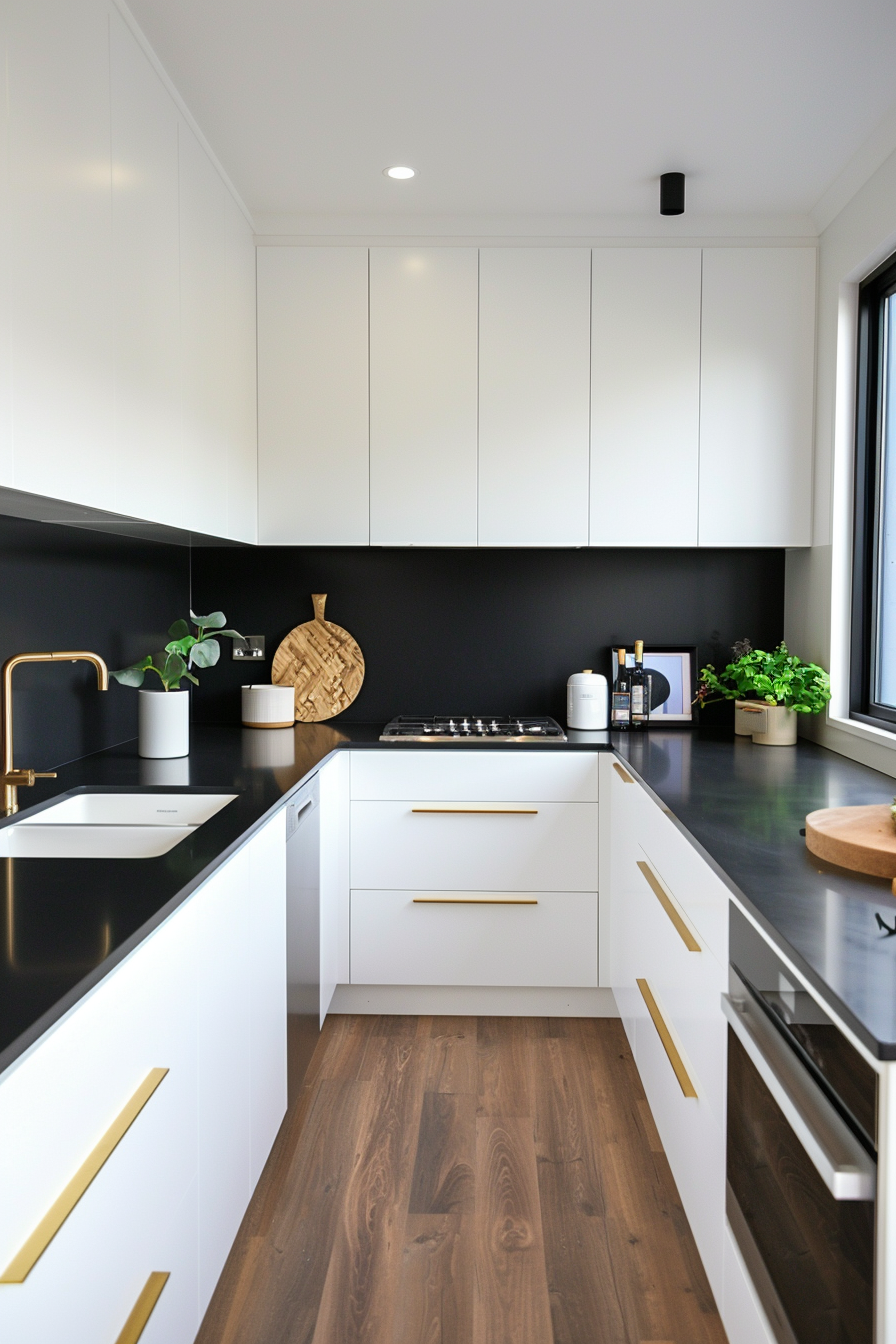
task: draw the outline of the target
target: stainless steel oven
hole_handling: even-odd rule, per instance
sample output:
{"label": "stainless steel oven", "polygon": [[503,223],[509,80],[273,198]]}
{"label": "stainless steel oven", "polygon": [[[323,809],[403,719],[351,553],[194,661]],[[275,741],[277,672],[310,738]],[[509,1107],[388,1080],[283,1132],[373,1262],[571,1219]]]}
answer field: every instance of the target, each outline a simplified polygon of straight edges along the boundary
{"label": "stainless steel oven", "polygon": [[722,998],[728,1025],[727,1150],[727,1214],[732,1231],[779,1344],[871,1344],[874,1333],[874,1243],[876,1176],[877,1074],[740,911],[731,906],[730,993]]}

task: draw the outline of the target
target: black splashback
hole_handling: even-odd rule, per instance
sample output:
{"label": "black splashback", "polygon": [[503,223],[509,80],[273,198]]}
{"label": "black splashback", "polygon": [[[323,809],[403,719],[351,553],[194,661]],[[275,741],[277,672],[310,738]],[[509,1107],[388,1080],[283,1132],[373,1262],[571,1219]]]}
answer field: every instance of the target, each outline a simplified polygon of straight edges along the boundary
{"label": "black splashback", "polygon": [[[102,656],[115,669],[163,645],[167,628],[177,616],[186,616],[189,606],[190,552],[187,548],[111,536],[87,530],[1,516],[0,521],[0,662],[13,653],[85,648]],[[134,737],[137,731],[137,693],[112,682],[106,694],[97,691],[95,672],[88,664],[68,664],[21,666],[14,673],[15,765],[45,770]]]}
{"label": "black splashback", "polygon": [[360,695],[343,717],[352,721],[385,721],[397,714],[485,713],[550,714],[565,723],[565,684],[570,673],[588,667],[605,672],[609,644],[642,636],[648,644],[698,644],[701,661],[726,662],[732,641],[745,637],[766,648],[780,641],[783,627],[784,552],[780,550],[718,550],[331,548],[204,548],[193,552],[194,610],[224,609],[229,622],[244,633],[267,636],[267,661],[252,667],[231,660],[228,646],[218,667],[201,674],[201,687],[194,695],[194,720],[209,722],[239,722],[239,684],[270,680],[271,659],[279,642],[294,625],[313,618],[311,592],[328,593],[326,616],[355,636],[365,656],[366,676]]}

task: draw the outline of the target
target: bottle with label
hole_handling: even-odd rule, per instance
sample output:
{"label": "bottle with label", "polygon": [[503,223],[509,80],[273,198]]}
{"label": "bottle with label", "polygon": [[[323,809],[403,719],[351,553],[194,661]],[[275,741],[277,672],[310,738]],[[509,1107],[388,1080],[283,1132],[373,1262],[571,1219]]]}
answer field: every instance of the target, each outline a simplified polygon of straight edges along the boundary
{"label": "bottle with label", "polygon": [[631,727],[639,729],[647,726],[649,721],[651,681],[650,675],[643,669],[643,640],[635,642],[635,665],[629,674],[630,708]]}
{"label": "bottle with label", "polygon": [[611,728],[617,730],[628,730],[631,725],[631,699],[629,681],[630,674],[626,666],[626,652],[625,648],[619,648],[617,652],[618,664],[617,671],[612,693]]}

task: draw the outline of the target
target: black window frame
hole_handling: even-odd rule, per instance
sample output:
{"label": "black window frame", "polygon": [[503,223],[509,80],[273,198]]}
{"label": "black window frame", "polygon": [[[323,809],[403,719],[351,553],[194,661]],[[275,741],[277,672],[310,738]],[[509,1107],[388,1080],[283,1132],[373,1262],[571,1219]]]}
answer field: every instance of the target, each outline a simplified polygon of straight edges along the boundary
{"label": "black window frame", "polygon": [[[896,294],[896,254],[889,256],[859,287],[857,342],[857,376],[851,624],[849,717],[896,733],[896,710],[873,699],[876,646],[876,621],[880,527],[880,502],[885,344],[882,336],[886,298]],[[896,414],[895,404],[890,414]]]}

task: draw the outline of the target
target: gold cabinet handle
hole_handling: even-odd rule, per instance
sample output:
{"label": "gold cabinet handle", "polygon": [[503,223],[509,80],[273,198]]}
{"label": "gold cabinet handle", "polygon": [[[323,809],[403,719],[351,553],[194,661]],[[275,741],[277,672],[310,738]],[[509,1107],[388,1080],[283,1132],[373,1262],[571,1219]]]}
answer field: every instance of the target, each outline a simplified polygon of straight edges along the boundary
{"label": "gold cabinet handle", "polygon": [[670,894],[665,889],[647,862],[637,861],[637,866],[653,891],[688,950],[692,952],[701,952],[702,948],[694,936]]}
{"label": "gold cabinet handle", "polygon": [[156,1068],[151,1070],[9,1264],[0,1277],[0,1284],[16,1284],[24,1282],[34,1265],[46,1249],[145,1105],[168,1073],[168,1068]]}
{"label": "gold cabinet handle", "polygon": [[539,809],[533,808],[481,807],[456,806],[458,807],[414,807],[410,810],[415,814],[437,814],[460,815],[468,814],[479,815],[537,815]]}
{"label": "gold cabinet handle", "polygon": [[624,783],[629,784],[635,783],[633,779],[623,767],[616,761],[613,762],[613,767]]}
{"label": "gold cabinet handle", "polygon": [[169,1272],[152,1272],[148,1278],[115,1344],[137,1344],[160,1296],[170,1276]]}
{"label": "gold cabinet handle", "polygon": [[413,898],[412,903],[428,904],[499,905],[538,905],[538,900],[534,898],[477,896],[421,896]]}
{"label": "gold cabinet handle", "polygon": [[641,993],[683,1094],[687,1098],[697,1099],[698,1094],[681,1058],[663,1014],[646,979],[637,979],[636,984]]}

